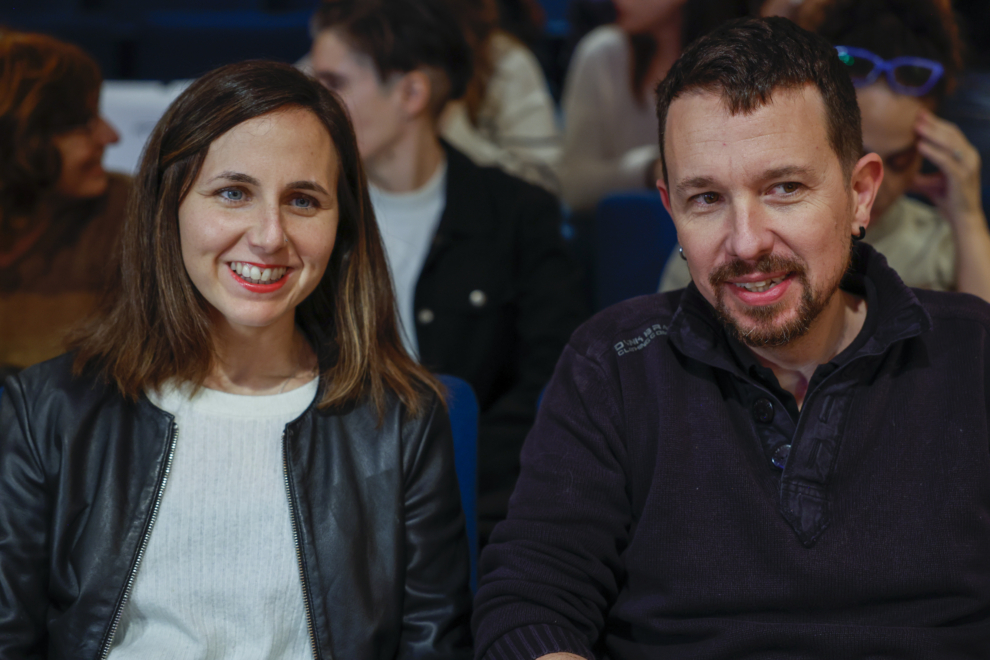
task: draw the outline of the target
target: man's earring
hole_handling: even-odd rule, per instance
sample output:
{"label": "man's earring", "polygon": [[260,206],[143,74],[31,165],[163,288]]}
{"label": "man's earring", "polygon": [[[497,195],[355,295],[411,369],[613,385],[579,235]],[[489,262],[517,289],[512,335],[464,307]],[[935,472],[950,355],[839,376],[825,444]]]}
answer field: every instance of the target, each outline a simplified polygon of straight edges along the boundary
{"label": "man's earring", "polygon": [[678,251],[681,259],[687,262],[687,258],[681,246],[678,246]]}
{"label": "man's earring", "polygon": [[861,226],[859,229],[858,235],[853,235],[852,237],[853,241],[859,241],[864,239],[866,234],[866,228]]}

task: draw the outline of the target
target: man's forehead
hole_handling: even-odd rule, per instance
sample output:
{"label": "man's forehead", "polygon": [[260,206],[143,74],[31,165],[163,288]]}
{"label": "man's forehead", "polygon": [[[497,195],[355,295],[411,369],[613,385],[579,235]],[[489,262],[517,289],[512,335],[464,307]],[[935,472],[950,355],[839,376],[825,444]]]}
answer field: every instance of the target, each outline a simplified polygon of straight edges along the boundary
{"label": "man's forehead", "polygon": [[724,158],[735,159],[737,167],[771,170],[799,166],[809,158],[826,158],[825,151],[834,157],[828,141],[824,104],[818,91],[814,86],[776,90],[768,101],[749,111],[733,112],[719,91],[693,90],[678,97],[670,106],[665,134],[665,153],[672,184],[678,185],[680,179],[692,179],[706,174],[697,170],[710,166],[725,165]]}

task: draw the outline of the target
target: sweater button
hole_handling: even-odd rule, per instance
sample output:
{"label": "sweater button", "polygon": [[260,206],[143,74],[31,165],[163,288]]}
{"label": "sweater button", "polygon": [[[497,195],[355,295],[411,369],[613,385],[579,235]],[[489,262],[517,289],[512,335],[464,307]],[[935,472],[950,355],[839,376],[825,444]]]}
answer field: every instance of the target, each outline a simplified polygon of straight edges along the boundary
{"label": "sweater button", "polygon": [[782,470],[785,466],[788,458],[791,447],[791,444],[786,444],[779,447],[772,456],[771,461],[774,466]]}
{"label": "sweater button", "polygon": [[476,308],[484,307],[487,301],[487,296],[483,291],[479,290],[472,290],[469,295],[469,301],[472,306]]}
{"label": "sweater button", "polygon": [[761,398],[754,403],[752,409],[754,417],[757,421],[764,423],[770,423],[774,417],[774,410],[772,402],[769,399]]}
{"label": "sweater button", "polygon": [[427,325],[433,322],[435,316],[431,309],[426,308],[422,308],[417,314],[417,319],[420,324]]}

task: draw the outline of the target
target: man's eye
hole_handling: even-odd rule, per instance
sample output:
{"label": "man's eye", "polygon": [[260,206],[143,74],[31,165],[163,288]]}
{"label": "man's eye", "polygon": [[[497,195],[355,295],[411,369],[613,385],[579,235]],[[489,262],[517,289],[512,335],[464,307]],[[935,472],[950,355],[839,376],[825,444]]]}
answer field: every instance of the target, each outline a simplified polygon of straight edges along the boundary
{"label": "man's eye", "polygon": [[229,201],[236,202],[243,201],[245,197],[244,192],[238,189],[227,188],[219,191],[219,195],[223,198]]}
{"label": "man's eye", "polygon": [[717,203],[721,198],[720,194],[712,192],[707,192],[699,195],[700,200],[705,204],[709,205]]}
{"label": "man's eye", "polygon": [[785,194],[792,194],[796,192],[801,188],[801,184],[796,182],[788,182],[782,183],[776,186],[779,190]]}

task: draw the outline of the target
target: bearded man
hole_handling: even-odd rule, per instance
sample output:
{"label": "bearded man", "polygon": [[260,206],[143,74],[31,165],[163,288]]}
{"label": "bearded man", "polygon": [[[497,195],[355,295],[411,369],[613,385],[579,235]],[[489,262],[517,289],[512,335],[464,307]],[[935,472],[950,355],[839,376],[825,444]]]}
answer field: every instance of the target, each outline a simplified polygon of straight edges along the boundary
{"label": "bearded man", "polygon": [[864,152],[855,90],[833,46],[782,18],[732,22],[698,41],[684,53],[656,90],[663,175],[657,186],[674,221],[693,282],[685,289],[627,301],[605,311],[577,330],[562,357],[522,454],[522,472],[505,521],[496,527],[483,556],[474,619],[477,658],[631,658],[988,657],[990,644],[990,306],[971,295],[909,289],[862,238],[883,174],[882,159]]}

